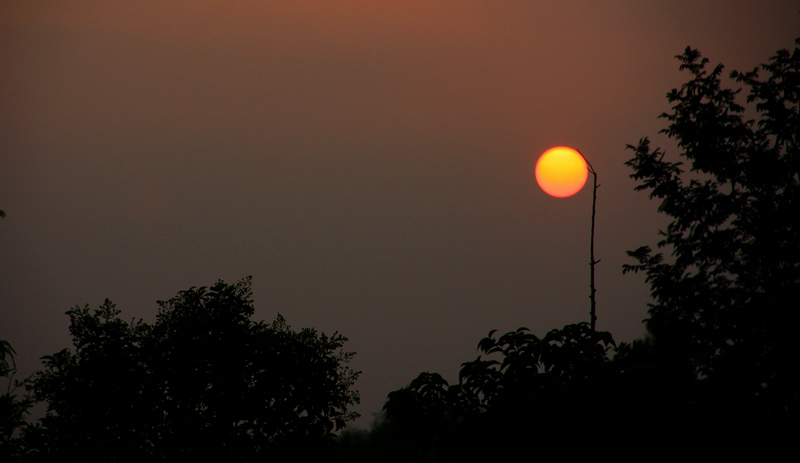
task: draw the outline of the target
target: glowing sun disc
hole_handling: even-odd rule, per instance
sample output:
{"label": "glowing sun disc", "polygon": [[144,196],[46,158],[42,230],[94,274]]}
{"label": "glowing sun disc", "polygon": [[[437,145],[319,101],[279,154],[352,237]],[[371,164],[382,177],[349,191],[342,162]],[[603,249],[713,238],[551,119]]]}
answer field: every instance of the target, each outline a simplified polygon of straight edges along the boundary
{"label": "glowing sun disc", "polygon": [[586,162],[582,155],[572,148],[560,146],[545,151],[539,158],[535,167],[535,175],[538,185],[548,194],[555,197],[570,197],[582,189],[588,179],[588,170]]}

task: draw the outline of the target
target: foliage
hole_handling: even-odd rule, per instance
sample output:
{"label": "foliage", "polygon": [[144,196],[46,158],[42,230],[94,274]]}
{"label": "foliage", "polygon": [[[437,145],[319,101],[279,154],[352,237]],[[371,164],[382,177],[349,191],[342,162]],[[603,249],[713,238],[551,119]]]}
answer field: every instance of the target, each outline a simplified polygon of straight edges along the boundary
{"label": "foliage", "polygon": [[192,288],[167,301],[159,301],[160,309],[153,326],[141,321],[125,322],[118,317],[120,311],[108,300],[98,309],[76,307],[68,312],[75,351],[65,350],[44,358],[46,368],[35,377],[36,399],[48,402],[48,414],[43,420],[38,450],[48,459],[121,461],[160,458],[219,457],[228,460],[245,460],[301,444],[308,448],[325,441],[328,435],[358,415],[347,409],[360,399],[352,387],[359,374],[346,366],[354,354],[341,350],[346,338],[336,332],[332,337],[311,329],[292,331],[281,315],[271,324],[254,321],[249,277],[230,286],[221,281],[210,288]]}
{"label": "foliage", "polygon": [[612,396],[618,387],[617,376],[612,375],[608,353],[614,342],[609,332],[593,332],[587,322],[550,331],[542,339],[522,328],[495,338],[495,330],[479,342],[478,349],[482,354],[476,360],[462,364],[458,384],[450,385],[437,373],[422,373],[407,387],[390,393],[384,408],[386,415],[385,427],[391,429],[404,452],[403,458],[412,458],[416,461],[450,461],[474,459],[477,455],[515,454],[528,445],[532,435],[551,444],[565,445],[579,438],[593,442],[601,442],[601,436],[589,433],[587,429],[566,433],[562,431],[580,422],[614,421],[607,410],[616,405]]}
{"label": "foliage", "polygon": [[17,370],[14,357],[16,353],[8,341],[0,339],[0,378],[7,378],[6,390],[0,397],[0,461],[11,461],[21,458],[24,448],[23,442],[17,433],[25,428],[27,424],[25,418],[34,401],[28,396],[18,397],[16,390],[28,384],[28,380],[13,379]]}
{"label": "foliage", "polygon": [[593,332],[587,322],[551,331],[541,338],[522,328],[497,337],[494,330],[478,343],[479,358],[462,364],[458,383],[450,384],[438,373],[422,373],[406,387],[390,393],[384,408],[385,419],[377,423],[369,434],[352,435],[342,442],[350,461],[394,461],[449,462],[512,458],[525,454],[548,460],[574,460],[612,453],[622,459],[640,458],[646,454],[659,461],[671,461],[691,452],[713,449],[716,455],[727,455],[717,444],[724,439],[748,438],[755,442],[770,442],[776,450],[787,446],[787,431],[759,422],[743,429],[740,422],[727,423],[697,405],[694,372],[683,358],[667,346],[650,338],[617,345],[609,332]]}
{"label": "foliage", "polygon": [[[740,415],[745,409],[755,413],[781,414],[797,412],[800,381],[797,365],[799,351],[795,333],[800,317],[795,301],[800,290],[800,144],[798,100],[800,95],[800,48],[779,51],[769,62],[748,73],[731,72],[731,78],[749,88],[747,99],[759,116],[758,121],[745,119],[746,108],[736,102],[739,91],[722,87],[722,64],[708,70],[708,60],[690,48],[677,57],[692,79],[667,95],[673,110],[660,116],[670,123],[662,132],[675,141],[690,171],[685,172],[683,162],[669,161],[661,149],[652,149],[646,137],[631,147],[636,156],[626,163],[635,170],[631,177],[641,182],[637,190],[650,190],[650,198],[661,201],[658,210],[672,218],[657,246],[671,251],[669,258],[645,245],[629,253],[639,264],[624,266],[624,271],[644,272],[655,302],[650,305],[648,327],[658,341],[689,360],[699,380],[697,401],[706,404],[717,403],[720,411]],[[729,403],[737,403],[736,411],[730,410]]]}

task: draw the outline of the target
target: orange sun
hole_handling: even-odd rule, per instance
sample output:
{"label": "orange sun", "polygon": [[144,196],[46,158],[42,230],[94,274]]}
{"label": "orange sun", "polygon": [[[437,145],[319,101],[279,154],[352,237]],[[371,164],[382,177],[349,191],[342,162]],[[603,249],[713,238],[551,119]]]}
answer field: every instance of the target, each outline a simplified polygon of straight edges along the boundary
{"label": "orange sun", "polygon": [[582,155],[572,148],[560,146],[545,151],[538,160],[535,167],[535,176],[539,185],[546,193],[555,197],[567,197],[573,195],[582,189],[588,178],[588,171],[587,164]]}

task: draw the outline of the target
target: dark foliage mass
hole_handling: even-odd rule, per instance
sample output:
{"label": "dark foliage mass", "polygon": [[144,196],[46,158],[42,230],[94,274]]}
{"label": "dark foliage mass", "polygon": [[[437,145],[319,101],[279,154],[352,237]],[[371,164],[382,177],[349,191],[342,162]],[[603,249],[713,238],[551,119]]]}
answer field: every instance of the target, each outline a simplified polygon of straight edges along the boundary
{"label": "dark foliage mass", "polygon": [[604,401],[614,387],[607,352],[614,342],[608,332],[592,332],[588,324],[582,323],[551,331],[541,339],[523,328],[495,338],[494,332],[479,342],[478,349],[482,354],[476,360],[462,364],[458,384],[450,385],[438,374],[423,373],[406,388],[391,393],[385,406],[386,427],[396,430],[403,445],[392,453],[406,453],[396,461],[426,461],[430,455],[435,455],[434,461],[454,461],[467,459],[478,454],[513,454],[531,443],[530,436],[537,436],[551,444],[576,437],[574,433],[562,434],[562,430],[579,416],[591,421],[603,420],[609,404]]}
{"label": "dark foliage mass", "polygon": [[347,409],[359,400],[352,386],[359,373],[346,367],[353,354],[341,350],[346,339],[337,333],[330,337],[310,329],[293,332],[280,315],[271,325],[254,321],[249,278],[232,285],[220,282],[210,288],[193,288],[159,304],[160,308],[155,324],[120,319],[114,305],[108,300],[97,310],[79,306],[69,311],[74,347],[44,358],[46,368],[33,378],[36,399],[48,402],[48,411],[40,426],[30,432],[37,456],[43,460],[74,461],[146,461],[154,459],[178,460],[200,457],[216,457],[231,461],[249,460],[259,456],[280,454],[286,449],[310,452],[332,438],[330,433],[358,415]]}
{"label": "dark foliage mass", "polygon": [[772,416],[797,413],[800,388],[800,345],[795,334],[800,320],[797,299],[800,289],[800,111],[800,48],[779,51],[768,63],[748,73],[731,72],[731,78],[749,88],[747,99],[760,117],[755,121],[744,118],[745,108],[736,102],[737,91],[721,87],[722,65],[707,70],[708,60],[689,47],[679,59],[682,69],[690,73],[692,80],[667,94],[673,110],[661,116],[671,123],[663,132],[676,141],[684,162],[668,161],[662,149],[651,149],[648,138],[631,147],[636,156],[626,164],[635,169],[632,177],[642,183],[637,189],[650,191],[650,198],[660,200],[659,211],[673,218],[657,247],[671,251],[669,257],[645,245],[629,253],[639,264],[625,266],[624,271],[645,272],[655,301],[649,311],[648,329],[660,341],[690,362],[701,382],[697,400],[726,414],[732,401],[737,404],[737,415],[744,411]]}
{"label": "dark foliage mass", "polygon": [[19,434],[27,424],[26,415],[33,402],[29,395],[19,395],[19,389],[28,384],[27,380],[15,379],[16,367],[14,357],[16,353],[10,343],[4,340],[0,340],[0,378],[5,378],[4,384],[0,384],[6,388],[0,396],[0,461],[10,461],[24,452],[24,443]]}
{"label": "dark foliage mass", "polygon": [[[498,337],[492,332],[478,343],[479,357],[462,365],[458,383],[451,385],[437,373],[422,373],[407,387],[390,393],[384,409],[386,418],[368,435],[347,443],[358,449],[356,461],[476,461],[480,459],[512,458],[524,454],[546,459],[572,460],[610,452],[618,456],[636,456],[659,445],[660,437],[672,435],[665,423],[676,423],[682,414],[681,383],[686,383],[687,375],[680,376],[653,360],[653,346],[645,342],[616,345],[609,332],[593,332],[587,322],[551,331],[541,338],[522,328]],[[658,416],[659,422],[638,426],[653,416]]]}

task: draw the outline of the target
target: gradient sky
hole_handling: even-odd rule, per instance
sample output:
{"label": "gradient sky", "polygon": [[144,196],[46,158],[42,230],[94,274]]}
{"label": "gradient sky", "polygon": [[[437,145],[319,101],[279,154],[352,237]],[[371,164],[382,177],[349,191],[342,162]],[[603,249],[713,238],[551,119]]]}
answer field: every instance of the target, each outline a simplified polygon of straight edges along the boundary
{"label": "gradient sky", "polygon": [[460,363],[475,359],[477,342],[491,329],[512,330],[524,325],[537,334],[588,319],[591,187],[566,200],[549,197],[536,186],[532,168],[542,151],[559,144],[581,149],[599,174],[596,235],[598,329],[611,331],[619,342],[643,336],[649,291],[641,275],[621,275],[626,250],[657,242],[656,231],[666,223],[645,193],[634,193],[625,145],[647,136],[674,155],[673,145],[657,133],[666,123],[656,117],[670,108],[664,95],[687,80],[673,57],[690,45],[729,70],[750,70],[800,35],[800,3],[793,1],[353,1],[0,1],[0,206],[9,216],[0,222],[0,337],[15,346],[22,374],[38,370],[40,357],[71,345],[65,311],[74,306],[114,300],[124,317],[154,321],[157,303],[184,289],[253,276],[257,319],[273,320],[280,311],[291,326],[343,332],[356,356],[352,366],[364,372],[357,386],[362,395],[360,427],[368,424],[390,392],[406,385],[422,371],[435,371],[456,382]]}

